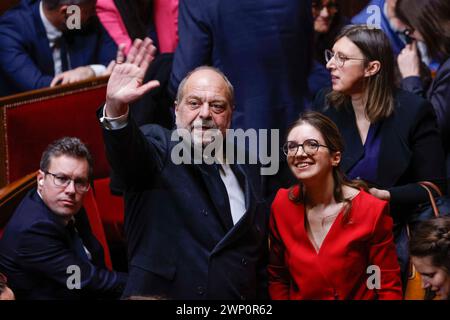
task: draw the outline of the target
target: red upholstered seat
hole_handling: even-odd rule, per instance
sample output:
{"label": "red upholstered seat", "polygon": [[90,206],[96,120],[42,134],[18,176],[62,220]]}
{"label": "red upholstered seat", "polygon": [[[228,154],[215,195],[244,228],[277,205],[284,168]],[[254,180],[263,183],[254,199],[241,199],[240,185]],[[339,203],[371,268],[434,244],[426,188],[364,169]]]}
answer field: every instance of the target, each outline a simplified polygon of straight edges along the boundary
{"label": "red upholstered seat", "polygon": [[89,221],[92,231],[94,235],[104,248],[105,259],[105,263],[108,269],[112,270],[112,263],[110,254],[102,222],[100,214],[93,194],[92,187],[85,196],[84,205]]}
{"label": "red upholstered seat", "polygon": [[106,178],[102,179],[96,179],[94,182],[95,198],[101,217],[105,231],[108,236],[108,240],[114,242],[121,242],[125,241],[123,230],[124,210],[124,202],[122,197],[112,195],[109,188],[110,178]]}
{"label": "red upholstered seat", "polygon": [[97,122],[95,111],[105,101],[105,85],[95,88],[58,96],[41,98],[34,101],[29,101],[24,104],[4,107],[4,121],[7,140],[6,142],[7,180],[9,182],[16,180],[28,173],[36,170],[42,152],[49,143],[63,136],[76,136],[86,143],[93,155],[95,161],[94,168],[94,177],[107,177],[109,173],[109,167],[105,156],[101,130]]}

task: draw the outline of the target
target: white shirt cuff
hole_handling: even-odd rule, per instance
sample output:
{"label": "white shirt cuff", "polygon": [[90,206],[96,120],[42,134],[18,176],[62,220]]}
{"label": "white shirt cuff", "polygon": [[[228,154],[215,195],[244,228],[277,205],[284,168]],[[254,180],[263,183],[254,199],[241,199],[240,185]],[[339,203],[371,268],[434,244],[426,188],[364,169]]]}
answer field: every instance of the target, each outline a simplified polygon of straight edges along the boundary
{"label": "white shirt cuff", "polygon": [[103,109],[103,114],[101,118],[100,117],[100,121],[105,129],[110,130],[118,130],[123,128],[127,126],[128,122],[129,109],[128,107],[126,113],[118,117],[107,117],[106,114],[106,103]]}
{"label": "white shirt cuff", "polygon": [[104,65],[98,64],[89,65],[89,66],[94,72],[96,77],[102,76],[105,71],[106,71],[106,67]]}

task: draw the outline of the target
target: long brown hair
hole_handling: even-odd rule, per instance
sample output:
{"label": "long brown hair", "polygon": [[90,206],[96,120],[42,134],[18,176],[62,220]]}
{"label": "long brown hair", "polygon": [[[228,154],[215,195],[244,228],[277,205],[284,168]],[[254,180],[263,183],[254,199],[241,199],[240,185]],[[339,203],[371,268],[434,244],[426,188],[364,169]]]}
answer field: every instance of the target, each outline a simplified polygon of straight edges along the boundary
{"label": "long brown hair", "polygon": [[[342,38],[346,37],[356,45],[361,51],[365,58],[364,66],[367,67],[370,61],[380,61],[381,65],[381,69],[376,74],[364,79],[363,87],[367,95],[367,101],[365,109],[367,118],[373,123],[388,117],[393,113],[394,109],[395,68],[395,61],[391,46],[387,37],[383,31],[363,25],[355,25],[345,27],[336,39],[335,43]],[[341,92],[333,91],[327,97],[328,103],[335,108],[340,108],[351,102],[351,97]]]}
{"label": "long brown hair", "polygon": [[[343,152],[344,148],[343,140],[337,127],[332,120],[320,113],[312,111],[309,111],[302,114],[298,120],[288,129],[287,136],[295,128],[304,124],[309,124],[321,133],[326,145],[330,151],[330,153]],[[333,168],[333,176],[334,186],[333,193],[334,197],[337,202],[344,202],[346,207],[343,222],[348,221],[348,215],[351,208],[351,200],[344,197],[343,190],[343,186],[347,186],[359,189],[363,189],[367,190],[367,186],[364,182],[357,180],[350,180],[344,175],[339,165]],[[305,204],[305,195],[303,191],[303,185],[300,181],[298,187],[298,192],[295,192],[296,186],[291,187],[289,194],[289,198],[292,202]]]}
{"label": "long brown hair", "polygon": [[410,255],[412,256],[423,257],[430,256],[434,266],[444,269],[449,276],[450,274],[450,217],[440,217],[422,222],[418,225],[414,231],[410,241]]}
{"label": "long brown hair", "polygon": [[420,32],[431,56],[435,59],[442,61],[450,57],[450,0],[398,0],[396,7],[396,15],[404,23]]}

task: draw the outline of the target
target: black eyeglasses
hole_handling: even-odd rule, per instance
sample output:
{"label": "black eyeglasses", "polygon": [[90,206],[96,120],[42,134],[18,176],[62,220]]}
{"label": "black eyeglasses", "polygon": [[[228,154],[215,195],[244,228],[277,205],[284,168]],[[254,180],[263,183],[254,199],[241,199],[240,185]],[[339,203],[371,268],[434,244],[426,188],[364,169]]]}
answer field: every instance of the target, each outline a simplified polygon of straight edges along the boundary
{"label": "black eyeglasses", "polygon": [[300,144],[294,141],[287,141],[283,146],[283,153],[287,156],[293,156],[297,155],[300,146],[303,150],[305,154],[310,155],[310,156],[316,154],[320,147],[329,148],[328,146],[320,144],[317,140],[312,139],[308,139],[303,142],[303,144]]}
{"label": "black eyeglasses", "polygon": [[46,171],[44,171],[44,173],[52,176],[54,185],[58,187],[65,188],[72,182],[70,181],[74,181],[74,185],[75,189],[78,193],[84,193],[88,191],[90,187],[89,181],[84,179],[73,179],[69,177],[64,175],[54,174],[50,172]]}

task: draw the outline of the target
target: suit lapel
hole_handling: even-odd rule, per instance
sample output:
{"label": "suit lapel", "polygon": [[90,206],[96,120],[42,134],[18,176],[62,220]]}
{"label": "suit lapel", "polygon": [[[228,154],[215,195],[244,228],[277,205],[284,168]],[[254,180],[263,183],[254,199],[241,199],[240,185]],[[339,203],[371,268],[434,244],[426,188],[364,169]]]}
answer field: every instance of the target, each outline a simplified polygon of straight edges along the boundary
{"label": "suit lapel", "polygon": [[[248,173],[244,168],[244,166],[235,164],[237,165],[231,165],[232,171],[234,172],[240,183],[245,197],[246,211],[244,215],[232,229],[231,231],[227,233],[223,239],[217,244],[212,253],[213,254],[224,248],[226,246],[237,239],[242,235],[245,234],[252,225],[255,218],[256,208],[256,201],[253,192],[252,186],[249,178]],[[243,181],[244,185],[241,184],[241,180]]]}
{"label": "suit lapel", "polygon": [[33,5],[31,9],[36,32],[37,36],[36,42],[38,55],[36,58],[38,60],[38,64],[40,68],[45,73],[50,75],[54,75],[54,68],[53,55],[49,45],[49,43],[45,29],[42,20],[40,16],[39,5],[40,1],[36,1]]}
{"label": "suit lapel", "polygon": [[211,165],[201,164],[195,166],[199,171],[202,179],[205,184],[206,189],[213,204],[216,208],[216,212],[218,213],[218,217],[226,231],[230,230],[233,226],[233,224],[229,202],[228,194],[219,173],[217,165]]}
{"label": "suit lapel", "polygon": [[343,172],[348,172],[364,154],[364,149],[356,123],[356,118],[352,106],[347,105],[337,112],[334,108],[330,108],[330,110],[335,111],[336,123],[340,131],[345,143],[345,152],[343,153],[342,164],[341,164]]}

